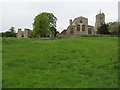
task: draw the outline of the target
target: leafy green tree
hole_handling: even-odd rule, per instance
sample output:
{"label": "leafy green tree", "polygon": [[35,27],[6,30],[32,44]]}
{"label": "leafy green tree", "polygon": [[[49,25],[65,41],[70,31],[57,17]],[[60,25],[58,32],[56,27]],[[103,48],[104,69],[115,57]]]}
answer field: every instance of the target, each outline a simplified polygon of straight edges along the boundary
{"label": "leafy green tree", "polygon": [[35,36],[39,36],[43,37],[48,35],[50,32],[49,28],[50,30],[49,25],[49,20],[48,16],[44,13],[41,13],[35,17],[33,25],[33,35]]}
{"label": "leafy green tree", "polygon": [[109,33],[110,31],[112,35],[118,35],[118,32],[119,28],[118,27],[120,24],[119,22],[110,22],[108,23]]}
{"label": "leafy green tree", "polygon": [[101,24],[101,26],[99,28],[97,33],[100,34],[109,34],[111,33],[107,30],[110,30],[108,29],[108,25],[106,24]]}
{"label": "leafy green tree", "polygon": [[44,13],[48,16],[50,25],[50,27],[52,27],[56,28],[56,25],[57,19],[52,13],[44,12],[42,13]]}
{"label": "leafy green tree", "polygon": [[56,26],[57,19],[52,13],[44,12],[48,17],[49,19],[49,24],[50,30],[52,34],[52,36],[54,36],[55,38],[56,34],[56,29],[57,31]]}
{"label": "leafy green tree", "polygon": [[16,27],[12,27],[8,30],[10,30],[10,37],[16,37],[15,28]]}
{"label": "leafy green tree", "polygon": [[118,35],[120,38],[120,23],[119,21],[118,30]]}
{"label": "leafy green tree", "polygon": [[42,13],[41,13],[35,17],[33,25],[33,35],[36,36],[47,36],[49,34],[53,34],[51,35],[55,37],[56,35],[56,29],[57,31],[56,26],[57,19],[52,13],[44,12]]}
{"label": "leafy green tree", "polygon": [[12,33],[9,31],[4,32],[0,33],[2,34],[2,37],[16,37],[16,33]]}
{"label": "leafy green tree", "polygon": [[12,27],[8,30],[10,31],[3,32],[1,33],[2,35],[0,36],[5,37],[16,37],[16,34],[14,29],[16,28]]}
{"label": "leafy green tree", "polygon": [[5,37],[11,37],[11,32],[10,31],[6,31],[4,34]]}
{"label": "leafy green tree", "polygon": [[14,31],[15,27],[11,27],[9,30],[11,31],[9,32],[15,33],[15,29]]}
{"label": "leafy green tree", "polygon": [[50,31],[51,31],[53,37],[56,37],[57,32],[56,28],[52,27],[50,27]]}

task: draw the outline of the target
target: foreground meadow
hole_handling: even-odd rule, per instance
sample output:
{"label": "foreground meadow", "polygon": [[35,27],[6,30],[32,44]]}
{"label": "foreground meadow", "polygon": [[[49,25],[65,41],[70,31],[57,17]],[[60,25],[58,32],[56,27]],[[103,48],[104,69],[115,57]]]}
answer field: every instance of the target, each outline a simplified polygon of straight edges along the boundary
{"label": "foreground meadow", "polygon": [[2,62],[3,78],[2,80],[3,88],[18,88],[16,87],[23,88],[113,88],[118,87],[118,41],[117,37],[81,37],[79,38],[72,38],[53,40],[49,40],[29,39],[25,39],[7,38],[3,38]]}

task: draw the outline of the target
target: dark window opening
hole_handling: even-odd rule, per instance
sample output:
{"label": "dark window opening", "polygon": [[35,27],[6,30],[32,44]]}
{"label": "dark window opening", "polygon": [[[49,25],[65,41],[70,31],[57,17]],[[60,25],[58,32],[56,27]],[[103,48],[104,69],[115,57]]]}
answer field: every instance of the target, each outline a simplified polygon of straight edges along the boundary
{"label": "dark window opening", "polygon": [[85,31],[85,25],[82,25],[82,31]]}
{"label": "dark window opening", "polygon": [[23,33],[22,32],[22,37],[24,37]]}
{"label": "dark window opening", "polygon": [[92,34],[91,28],[88,29],[88,34]]}
{"label": "dark window opening", "polygon": [[77,31],[80,31],[80,25],[77,25]]}
{"label": "dark window opening", "polygon": [[46,36],[49,37],[50,37],[50,35]]}
{"label": "dark window opening", "polygon": [[70,31],[70,34],[74,34],[74,30],[72,28]]}

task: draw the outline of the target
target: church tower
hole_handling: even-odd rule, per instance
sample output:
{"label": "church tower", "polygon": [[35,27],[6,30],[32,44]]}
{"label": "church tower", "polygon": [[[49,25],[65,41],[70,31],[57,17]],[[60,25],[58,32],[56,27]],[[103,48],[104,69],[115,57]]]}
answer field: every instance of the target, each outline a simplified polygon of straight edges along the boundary
{"label": "church tower", "polygon": [[102,23],[103,25],[105,22],[105,14],[103,12],[102,14],[100,10],[100,13],[96,15],[95,30],[95,34],[96,34],[98,30]]}

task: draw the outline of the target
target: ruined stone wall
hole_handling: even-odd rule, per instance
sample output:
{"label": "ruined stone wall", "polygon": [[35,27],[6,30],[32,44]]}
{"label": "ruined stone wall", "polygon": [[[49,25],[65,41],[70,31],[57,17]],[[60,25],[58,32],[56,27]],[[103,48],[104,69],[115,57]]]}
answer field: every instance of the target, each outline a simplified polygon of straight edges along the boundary
{"label": "ruined stone wall", "polygon": [[20,38],[24,37],[23,36],[23,32],[22,29],[18,29],[17,33],[17,37]]}
{"label": "ruined stone wall", "polygon": [[75,36],[76,35],[76,31],[75,26],[72,25],[68,27],[66,33],[67,36]]}
{"label": "ruined stone wall", "polygon": [[32,31],[29,29],[25,29],[24,32],[24,38],[27,38],[32,37]]}
{"label": "ruined stone wall", "polygon": [[94,35],[94,27],[92,26],[88,26],[88,35]]}
{"label": "ruined stone wall", "polygon": [[24,29],[24,31],[21,30],[23,29],[18,29],[17,36],[19,38],[24,38],[22,37],[27,38],[33,37],[32,36],[32,30],[28,29]]}

